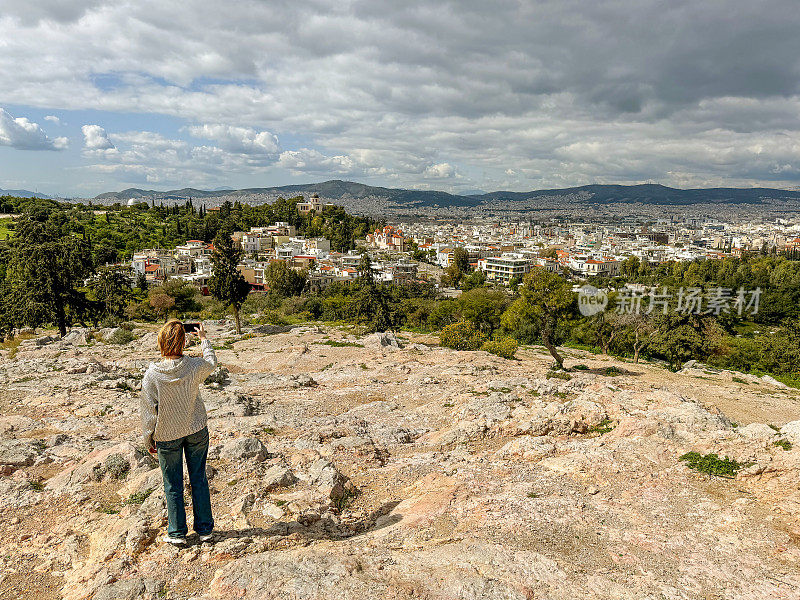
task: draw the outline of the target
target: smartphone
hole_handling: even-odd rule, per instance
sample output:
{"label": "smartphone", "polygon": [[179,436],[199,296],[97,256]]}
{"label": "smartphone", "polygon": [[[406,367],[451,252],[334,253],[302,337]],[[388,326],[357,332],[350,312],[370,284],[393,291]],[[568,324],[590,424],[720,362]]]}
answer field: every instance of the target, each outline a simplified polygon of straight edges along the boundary
{"label": "smartphone", "polygon": [[197,332],[199,329],[199,323],[184,323],[184,329],[186,333],[190,333]]}

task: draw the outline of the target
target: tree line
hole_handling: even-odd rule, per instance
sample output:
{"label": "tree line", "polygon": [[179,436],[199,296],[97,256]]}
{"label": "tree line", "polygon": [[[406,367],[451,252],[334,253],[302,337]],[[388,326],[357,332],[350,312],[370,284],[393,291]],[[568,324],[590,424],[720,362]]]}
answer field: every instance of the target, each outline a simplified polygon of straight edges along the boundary
{"label": "tree line", "polygon": [[129,260],[135,252],[144,248],[173,248],[191,239],[215,241],[220,249],[212,258],[218,276],[211,282],[214,295],[238,307],[242,296],[242,280],[232,276],[242,252],[229,243],[232,231],[286,222],[295,227],[299,235],[310,237],[325,236],[330,240],[332,249],[345,252],[355,248],[355,241],[382,224],[367,218],[349,215],[341,207],[327,207],[322,213],[298,214],[296,206],[302,197],[280,198],[273,203],[254,206],[226,201],[218,210],[210,211],[189,201],[169,206],[141,202],[131,206],[96,206],[45,199],[0,197],[0,212],[15,214],[9,238],[0,242],[0,338],[17,328],[54,324],[62,334],[74,323],[95,324],[136,318],[145,319],[195,312],[201,308],[193,288],[176,280],[149,290],[144,276],[133,282],[130,268],[115,263]]}
{"label": "tree line", "polygon": [[[463,291],[458,298],[443,297],[432,282],[395,286],[375,280],[368,255],[363,255],[358,279],[317,288],[308,285],[308,273],[295,271],[283,263],[274,263],[266,270],[267,293],[251,295],[235,267],[241,258],[241,247],[231,241],[230,232],[283,220],[296,226],[299,233],[338,239],[339,250],[355,247],[355,240],[378,225],[373,221],[348,215],[340,209],[304,216],[297,214],[294,198],[256,207],[230,203],[211,213],[191,205],[112,207],[99,214],[87,206],[63,204],[52,201],[15,199],[11,208],[23,211],[15,220],[11,238],[0,243],[0,335],[22,326],[56,325],[63,334],[72,323],[113,323],[125,320],[162,320],[170,316],[211,315],[209,306],[194,287],[173,279],[152,287],[142,277],[132,286],[128,268],[105,265],[114,250],[118,258],[148,245],[173,246],[195,237],[215,241],[213,293],[221,317],[232,308],[238,329],[241,309],[246,317],[279,324],[309,320],[357,323],[367,332],[406,329],[435,332],[459,323],[468,323],[482,340],[515,340],[522,344],[544,344],[558,366],[564,363],[559,347],[565,344],[636,360],[643,358],[660,360],[674,370],[691,358],[716,366],[795,378],[800,356],[800,263],[795,256],[758,254],[714,260],[654,264],[632,257],[624,260],[620,277],[591,279],[591,283],[610,290],[609,309],[588,317],[580,314],[572,281],[538,268],[509,287],[496,286],[471,269],[465,251],[458,254],[443,276],[444,282]],[[758,313],[680,311],[676,305],[677,291],[687,287],[706,293],[720,287],[732,290],[761,288]],[[613,310],[628,282],[670,294],[668,310],[651,310],[652,297],[644,294],[637,312]],[[0,209],[10,209],[6,199]]]}

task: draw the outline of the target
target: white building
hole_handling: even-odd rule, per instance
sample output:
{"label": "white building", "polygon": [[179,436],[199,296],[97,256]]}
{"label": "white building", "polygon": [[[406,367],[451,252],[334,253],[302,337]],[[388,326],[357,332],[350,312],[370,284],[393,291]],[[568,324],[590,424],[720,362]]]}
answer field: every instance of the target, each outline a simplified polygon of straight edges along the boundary
{"label": "white building", "polygon": [[497,257],[489,257],[480,261],[480,265],[484,268],[487,279],[501,282],[507,284],[515,277],[522,277],[530,271],[532,265],[530,260],[508,255],[504,255]]}
{"label": "white building", "polygon": [[204,255],[211,255],[211,250],[210,245],[200,240],[188,240],[185,245],[177,246],[175,251],[177,255],[181,256],[196,257]]}

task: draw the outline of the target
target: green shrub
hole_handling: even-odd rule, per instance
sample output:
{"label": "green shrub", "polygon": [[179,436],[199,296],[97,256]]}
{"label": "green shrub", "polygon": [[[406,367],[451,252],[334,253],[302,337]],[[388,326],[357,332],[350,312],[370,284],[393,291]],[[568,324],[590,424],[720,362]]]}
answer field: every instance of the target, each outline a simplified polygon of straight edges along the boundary
{"label": "green shrub", "polygon": [[439,336],[441,345],[450,348],[457,350],[476,350],[480,348],[486,340],[485,335],[478,331],[470,321],[462,321],[447,326],[442,329]]}
{"label": "green shrub", "polygon": [[358,343],[346,341],[330,340],[325,340],[317,343],[328,346],[335,347],[349,347],[364,348],[364,345]]}
{"label": "green shrub", "polygon": [[136,338],[133,333],[127,329],[119,327],[107,338],[107,343],[119,345],[123,345],[132,341]]}
{"label": "green shrub", "polygon": [[98,509],[99,512],[110,515],[117,514],[120,512],[117,508],[110,504],[102,504]]}
{"label": "green shrub", "polygon": [[498,339],[486,341],[481,347],[480,349],[507,359],[513,359],[519,346],[518,341],[511,337],[503,337]]}
{"label": "green shrub", "polygon": [[614,429],[614,426],[611,420],[607,417],[602,420],[602,421],[591,427],[588,430],[589,433],[596,433],[602,435],[608,433]]}
{"label": "green shrub", "polygon": [[589,368],[587,365],[583,364],[577,364],[572,367],[573,370],[577,370],[582,371],[589,370]]}
{"label": "green shrub", "polygon": [[130,469],[130,465],[127,459],[122,454],[111,454],[106,460],[104,466],[106,472],[116,479],[122,479],[126,476]]}
{"label": "green shrub", "polygon": [[622,374],[622,371],[618,368],[614,366],[612,366],[605,369],[604,374],[606,376],[618,376]]}
{"label": "green shrub", "polygon": [[786,451],[791,450],[792,446],[792,443],[788,440],[784,439],[780,439],[776,441],[775,440],[774,445],[781,448]]}
{"label": "green shrub", "polygon": [[144,491],[132,494],[125,500],[123,502],[124,505],[139,505],[143,503],[151,494],[154,490],[154,488],[149,488]]}
{"label": "green shrub", "polygon": [[284,299],[281,305],[281,311],[286,315],[296,315],[304,312],[308,312],[306,305],[306,299],[298,296],[292,296]]}
{"label": "green shrub", "polygon": [[734,478],[740,469],[746,465],[729,458],[720,459],[717,454],[711,453],[704,456],[694,451],[685,454],[678,459],[682,461],[685,461],[688,467],[694,470],[716,476],[728,478]]}
{"label": "green shrub", "polygon": [[255,319],[255,322],[261,324],[267,324],[279,326],[285,326],[289,324],[288,320],[282,313],[277,310],[268,310]]}
{"label": "green shrub", "polygon": [[546,375],[546,379],[555,378],[561,379],[567,381],[571,380],[571,376],[567,373],[562,371],[548,371]]}
{"label": "green shrub", "polygon": [[241,308],[241,312],[248,314],[257,314],[266,312],[272,310],[277,310],[281,305],[282,299],[275,294],[265,293],[251,293],[245,300]]}
{"label": "green shrub", "polygon": [[200,312],[200,317],[202,320],[217,319],[225,318],[229,311],[229,306],[209,296],[207,297],[203,297],[201,301],[203,309]]}

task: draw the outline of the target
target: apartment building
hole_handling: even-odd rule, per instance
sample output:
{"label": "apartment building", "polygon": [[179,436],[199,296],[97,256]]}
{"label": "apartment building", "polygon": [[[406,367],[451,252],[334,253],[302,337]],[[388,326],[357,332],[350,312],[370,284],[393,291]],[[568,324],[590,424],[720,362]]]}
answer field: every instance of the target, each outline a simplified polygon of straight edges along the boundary
{"label": "apartment building", "polygon": [[185,245],[177,246],[175,250],[175,253],[180,256],[186,256],[194,258],[211,254],[213,250],[213,245],[209,244],[200,240],[188,240]]}
{"label": "apartment building", "polygon": [[417,279],[417,265],[415,263],[401,261],[377,265],[373,268],[376,274],[376,278],[380,281],[397,285],[407,285]]}
{"label": "apartment building", "polygon": [[263,232],[252,232],[242,232],[241,243],[243,250],[248,255],[262,252],[274,248],[274,238],[272,234]]}
{"label": "apartment building", "polygon": [[191,272],[191,260],[189,256],[176,255],[167,251],[159,249],[147,249],[139,252],[135,253],[132,259],[132,267],[137,276],[144,275],[148,281],[154,281],[163,280],[171,276],[175,276],[179,274],[187,274]]}
{"label": "apartment building", "polygon": [[532,264],[530,260],[513,256],[505,255],[494,257],[488,257],[481,260],[480,264],[483,265],[487,280],[498,281],[507,284],[515,277],[522,277],[530,271]]}
{"label": "apartment building", "polygon": [[260,264],[249,265],[239,264],[238,269],[253,291],[262,291],[266,289],[265,280],[265,275],[266,265],[259,263]]}
{"label": "apartment building", "polygon": [[620,265],[620,261],[612,257],[581,254],[570,256],[568,263],[570,270],[577,274],[585,277],[596,276],[613,277],[619,275]]}

